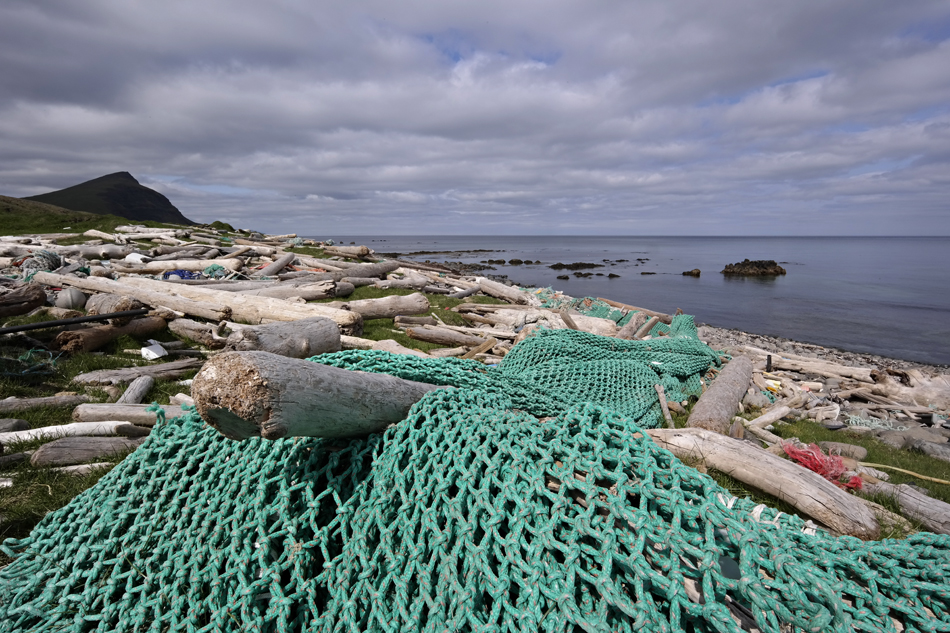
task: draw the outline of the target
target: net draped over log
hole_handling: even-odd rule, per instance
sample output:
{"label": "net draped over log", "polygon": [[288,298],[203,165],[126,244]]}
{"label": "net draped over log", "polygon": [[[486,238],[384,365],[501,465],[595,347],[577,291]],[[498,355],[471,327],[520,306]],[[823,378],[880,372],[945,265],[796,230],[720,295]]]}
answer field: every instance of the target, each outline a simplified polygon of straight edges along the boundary
{"label": "net draped over log", "polygon": [[27,539],[6,541],[1,549],[16,560],[0,571],[0,631],[637,631],[738,631],[743,617],[765,631],[871,631],[944,630],[950,625],[950,538],[921,532],[901,541],[872,542],[808,533],[806,522],[737,498],[651,441],[641,430],[661,424],[656,383],[677,399],[698,393],[700,376],[719,358],[697,340],[691,318],[675,317],[669,338],[645,341],[612,340],[569,330],[542,332],[515,347],[497,369],[461,359],[427,359],[356,349],[312,358],[316,362],[454,387],[430,392],[411,408],[406,419],[383,432],[352,440],[306,438],[227,440],[192,412],[157,425],[143,446],[67,506],[47,516]]}

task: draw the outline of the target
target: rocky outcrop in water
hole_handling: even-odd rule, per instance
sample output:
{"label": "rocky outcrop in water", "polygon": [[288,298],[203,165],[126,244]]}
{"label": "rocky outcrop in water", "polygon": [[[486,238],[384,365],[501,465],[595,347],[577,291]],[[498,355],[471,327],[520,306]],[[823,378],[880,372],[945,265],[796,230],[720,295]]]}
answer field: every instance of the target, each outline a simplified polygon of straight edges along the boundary
{"label": "rocky outcrop in water", "polygon": [[758,260],[752,261],[746,259],[741,262],[734,264],[728,264],[721,272],[722,274],[744,276],[771,276],[786,275],[786,270],[773,260]]}

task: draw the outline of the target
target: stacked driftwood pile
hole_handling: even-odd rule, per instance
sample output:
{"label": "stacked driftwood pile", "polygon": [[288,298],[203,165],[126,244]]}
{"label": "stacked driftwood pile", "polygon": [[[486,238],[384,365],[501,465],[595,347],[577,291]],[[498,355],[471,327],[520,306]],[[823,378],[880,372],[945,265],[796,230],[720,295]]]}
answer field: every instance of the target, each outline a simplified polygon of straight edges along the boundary
{"label": "stacked driftwood pile", "polygon": [[[65,352],[93,351],[127,333],[142,338],[170,329],[181,341],[147,346],[141,353],[150,360],[125,369],[94,372],[75,377],[76,388],[93,387],[113,393],[114,403],[98,403],[83,395],[58,395],[48,404],[76,404],[73,424],[35,429],[16,419],[0,422],[0,445],[37,437],[52,440],[32,454],[0,456],[0,467],[28,459],[36,466],[87,462],[136,447],[156,420],[141,402],[155,379],[181,377],[202,368],[193,381],[184,381],[176,403],[195,404],[203,418],[229,437],[348,436],[379,430],[402,419],[410,406],[434,387],[387,376],[349,372],[297,359],[345,349],[372,349],[419,356],[475,358],[493,364],[537,328],[572,329],[628,340],[647,339],[657,322],[670,323],[673,316],[607,300],[612,306],[634,314],[626,325],[569,311],[543,308],[537,294],[481,277],[460,275],[437,265],[378,258],[366,246],[324,247],[325,259],[293,253],[296,235],[225,239],[211,230],[157,229],[129,226],[111,234],[88,232],[91,242],[63,247],[55,242],[66,235],[0,238],[0,261],[8,278],[0,292],[0,317],[44,311],[51,317],[68,321],[49,347]],[[782,499],[834,532],[873,538],[887,512],[784,457],[788,444],[769,431],[772,423],[805,417],[836,428],[859,428],[950,461],[949,430],[941,427],[950,406],[950,382],[946,376],[855,367],[746,346],[734,350],[720,372],[712,368],[705,378],[709,387],[689,413],[689,428],[649,430],[652,439],[701,468],[713,468]],[[950,507],[908,486],[889,486],[884,473],[862,464],[859,447],[840,445],[828,449],[844,458],[850,471],[865,481],[865,489],[897,495],[907,515],[917,517],[931,530],[950,533]],[[388,340],[362,339],[364,321],[387,318],[411,338],[442,346],[425,353]],[[479,293],[501,299],[503,304],[463,303],[452,309],[469,325],[450,325],[431,312],[426,293],[461,298]],[[345,301],[356,287],[365,285],[418,291],[376,299]],[[0,416],[44,403],[42,399],[0,400]],[[689,403],[668,401],[659,384],[656,390],[664,412],[685,413]],[[735,416],[747,407],[763,414],[752,422]],[[174,405],[165,408],[174,416],[181,410]],[[892,430],[896,422],[911,429]]]}

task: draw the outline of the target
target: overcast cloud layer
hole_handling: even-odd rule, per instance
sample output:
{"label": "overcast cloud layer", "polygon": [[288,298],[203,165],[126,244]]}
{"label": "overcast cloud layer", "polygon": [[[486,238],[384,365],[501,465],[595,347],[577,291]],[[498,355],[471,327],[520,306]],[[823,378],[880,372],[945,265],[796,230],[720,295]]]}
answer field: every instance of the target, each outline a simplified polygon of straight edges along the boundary
{"label": "overcast cloud layer", "polygon": [[117,171],[126,171],[163,193],[194,221],[222,220],[271,233],[332,234],[781,234],[950,235],[950,2],[677,0],[649,1],[482,0],[461,5],[442,1],[358,2],[168,0],[158,3],[117,0],[4,0],[0,5],[0,194],[27,197]]}

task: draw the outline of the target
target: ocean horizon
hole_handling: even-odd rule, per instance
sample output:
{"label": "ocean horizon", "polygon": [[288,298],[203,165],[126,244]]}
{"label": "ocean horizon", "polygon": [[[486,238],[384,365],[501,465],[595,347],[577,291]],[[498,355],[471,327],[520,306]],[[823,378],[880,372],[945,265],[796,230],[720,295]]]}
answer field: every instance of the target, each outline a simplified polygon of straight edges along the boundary
{"label": "ocean horizon", "polygon": [[[859,352],[931,364],[950,365],[950,237],[910,236],[891,237],[773,236],[518,236],[426,235],[386,236],[323,235],[312,239],[363,244],[380,253],[400,253],[404,259],[477,263],[488,260],[528,260],[542,263],[526,265],[498,265],[484,273],[506,275],[515,283],[537,287],[550,287],[575,297],[603,297],[649,309],[673,313],[678,308],[695,317],[696,322]],[[725,265],[746,260],[777,260],[788,274],[772,278],[737,277],[720,274]],[[571,271],[549,269],[550,264],[581,262],[598,264],[602,267],[580,271],[594,273],[588,278],[575,277]],[[700,278],[684,276],[682,272],[700,268]]]}

